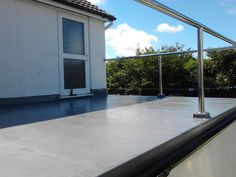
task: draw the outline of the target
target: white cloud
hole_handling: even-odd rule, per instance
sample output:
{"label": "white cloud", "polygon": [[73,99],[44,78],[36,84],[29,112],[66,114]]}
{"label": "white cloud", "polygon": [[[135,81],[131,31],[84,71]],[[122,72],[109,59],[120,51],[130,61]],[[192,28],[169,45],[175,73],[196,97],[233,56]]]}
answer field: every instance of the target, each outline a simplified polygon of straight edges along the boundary
{"label": "white cloud", "polygon": [[100,4],[104,4],[104,0],[87,0],[93,4],[100,5]]}
{"label": "white cloud", "polygon": [[161,23],[163,24],[158,25],[157,30],[159,32],[174,33],[180,32],[184,30],[184,27],[182,25],[172,26],[166,23]]}
{"label": "white cloud", "polygon": [[153,41],[154,42],[158,42],[158,38],[155,36],[147,33],[141,30],[136,29],[129,26],[129,25],[125,23],[119,25],[115,28],[111,28],[107,30],[106,31],[106,42],[107,46],[112,48],[115,52],[115,55],[122,56],[130,56],[134,55],[138,45],[142,50],[143,48],[152,46]]}

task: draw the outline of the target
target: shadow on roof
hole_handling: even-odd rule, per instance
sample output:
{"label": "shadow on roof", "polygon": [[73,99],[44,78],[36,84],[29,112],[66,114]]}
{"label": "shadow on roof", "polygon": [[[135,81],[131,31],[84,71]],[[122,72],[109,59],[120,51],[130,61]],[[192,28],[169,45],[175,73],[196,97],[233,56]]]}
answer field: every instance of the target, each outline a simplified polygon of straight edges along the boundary
{"label": "shadow on roof", "polygon": [[74,99],[62,100],[51,102],[40,103],[28,104],[17,105],[3,106],[0,107],[0,128],[6,128],[21,125],[33,123],[50,120],[56,119],[68,116],[76,115],[91,112],[109,109],[124,106],[151,101],[157,100],[158,98],[154,96],[94,96],[92,97],[87,97]]}

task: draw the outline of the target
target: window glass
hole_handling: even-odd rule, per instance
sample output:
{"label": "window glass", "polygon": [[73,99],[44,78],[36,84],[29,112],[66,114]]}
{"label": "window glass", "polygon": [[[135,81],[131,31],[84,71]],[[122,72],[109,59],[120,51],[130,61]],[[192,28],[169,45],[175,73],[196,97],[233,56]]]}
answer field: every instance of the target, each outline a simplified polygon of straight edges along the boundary
{"label": "window glass", "polygon": [[84,24],[79,22],[63,18],[63,49],[64,53],[73,54],[83,55],[85,54],[84,43]]}
{"label": "window glass", "polygon": [[85,70],[85,62],[84,60],[72,59],[64,59],[64,77],[65,89],[85,88],[86,88]]}

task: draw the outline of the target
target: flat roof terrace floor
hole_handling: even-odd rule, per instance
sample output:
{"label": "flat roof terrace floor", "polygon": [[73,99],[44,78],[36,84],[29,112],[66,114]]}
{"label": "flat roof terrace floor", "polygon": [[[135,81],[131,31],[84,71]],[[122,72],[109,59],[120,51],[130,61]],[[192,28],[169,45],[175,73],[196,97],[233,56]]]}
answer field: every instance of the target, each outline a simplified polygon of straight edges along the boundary
{"label": "flat roof terrace floor", "polygon": [[[170,97],[160,100],[155,97],[112,96],[107,97],[88,98],[68,100],[61,102],[42,103],[29,105],[9,106],[2,107],[0,110],[0,121],[2,125],[0,131],[0,176],[9,177],[17,177],[21,176],[28,177],[95,177],[154,148],[167,141],[206,121],[192,119],[193,113],[197,112],[197,98],[183,97]],[[222,113],[236,105],[236,99],[230,98],[206,98],[206,109],[213,117]]]}

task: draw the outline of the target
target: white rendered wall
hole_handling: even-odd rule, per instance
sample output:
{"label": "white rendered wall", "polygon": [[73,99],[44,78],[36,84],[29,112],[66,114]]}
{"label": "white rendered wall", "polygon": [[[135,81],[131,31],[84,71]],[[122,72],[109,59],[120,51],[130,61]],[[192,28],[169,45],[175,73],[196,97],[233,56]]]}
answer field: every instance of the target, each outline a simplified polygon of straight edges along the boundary
{"label": "white rendered wall", "polygon": [[104,60],[105,58],[105,30],[104,23],[95,19],[91,18],[89,19],[90,37],[90,51],[91,71],[91,89],[102,89],[106,88],[106,68]]}
{"label": "white rendered wall", "polygon": [[[40,4],[30,0],[1,0],[0,3],[0,80],[0,98],[8,98],[34,96],[60,94],[59,58],[58,39],[58,9],[50,6]],[[101,89],[106,88],[105,69],[104,61],[105,55],[105,45],[104,22],[102,21],[90,19],[90,47],[93,47],[90,49],[91,79],[91,85],[92,89]]]}
{"label": "white rendered wall", "polygon": [[235,137],[236,131],[236,121],[216,136],[204,146],[193,154],[188,158],[186,159],[172,170],[169,176],[170,177],[236,177],[236,135]]}
{"label": "white rendered wall", "polygon": [[56,94],[59,92],[58,63],[57,21],[57,12],[52,10],[49,8],[43,8],[37,4],[27,0],[0,0],[0,20],[1,24],[0,31],[0,84],[0,98],[19,97],[43,95]]}

